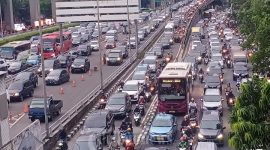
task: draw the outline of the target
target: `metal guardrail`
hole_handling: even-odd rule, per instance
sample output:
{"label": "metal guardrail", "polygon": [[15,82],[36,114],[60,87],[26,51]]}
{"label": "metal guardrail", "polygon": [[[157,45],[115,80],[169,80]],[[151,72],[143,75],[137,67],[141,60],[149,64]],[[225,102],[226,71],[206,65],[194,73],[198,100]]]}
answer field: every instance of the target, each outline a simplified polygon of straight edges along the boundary
{"label": "metal guardrail", "polygon": [[[59,127],[61,125],[65,125],[69,120],[75,116],[86,106],[96,98],[100,93],[100,85],[94,89],[94,90],[81,100],[73,107],[61,117],[49,127],[50,133],[54,133]],[[124,72],[125,72],[128,67],[135,61],[137,56],[135,52],[125,63],[111,74],[108,78],[104,80],[104,87],[107,88],[112,82],[116,80],[116,76],[117,77]],[[165,24],[164,23],[158,31],[157,31],[138,49],[142,50],[139,52],[141,52],[147,49],[149,45],[151,45],[155,40],[152,39],[157,38],[157,35],[160,34],[165,26]],[[45,135],[45,132],[41,134],[44,140],[46,133]]]}

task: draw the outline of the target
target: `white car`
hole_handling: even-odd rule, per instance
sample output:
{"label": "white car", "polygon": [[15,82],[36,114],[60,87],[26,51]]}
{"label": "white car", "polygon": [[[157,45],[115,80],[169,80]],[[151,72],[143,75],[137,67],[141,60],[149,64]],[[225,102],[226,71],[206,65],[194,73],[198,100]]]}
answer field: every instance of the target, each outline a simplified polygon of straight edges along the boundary
{"label": "white car", "polygon": [[210,49],[213,49],[215,47],[220,49],[221,51],[221,46],[220,42],[211,42],[210,45]]}
{"label": "white car", "polygon": [[80,37],[81,36],[81,32],[73,32],[72,34],[72,38]]}
{"label": "white car", "polygon": [[139,95],[138,97],[139,93],[143,90],[140,87],[138,80],[130,80],[128,81],[124,84],[122,92],[124,92],[128,93],[129,97],[130,95],[131,101],[135,102],[138,101]]}
{"label": "white car", "polygon": [[[202,104],[202,110],[205,111],[211,110],[215,110],[219,111],[220,114],[222,114],[222,109],[223,109],[222,105],[222,101],[225,100],[219,95],[217,94],[219,93],[215,93],[213,92],[217,92],[215,88],[214,91],[210,91],[214,93],[211,93],[215,95],[204,95],[202,99],[201,98]],[[206,90],[208,90],[207,88]]]}
{"label": "white car", "polygon": [[231,41],[229,40],[233,39],[233,34],[231,33],[227,33],[229,34],[225,34],[225,38],[227,41]]}
{"label": "white car", "polygon": [[225,28],[223,32],[225,36],[227,34],[232,34],[232,30],[229,28]]}
{"label": "white car", "polygon": [[204,95],[207,96],[221,96],[220,89],[216,88],[208,88],[206,89],[205,90]]}
{"label": "white car", "polygon": [[99,51],[99,46],[98,41],[94,40],[95,41],[91,41],[90,44],[91,48],[95,51]]}
{"label": "white car", "polygon": [[141,84],[144,85],[146,83],[147,73],[146,71],[138,71],[134,73],[132,77],[132,80],[136,80],[137,81]]}
{"label": "white car", "polygon": [[214,53],[213,55],[212,53],[211,60],[212,61],[218,61],[222,69],[223,67],[224,69],[224,64],[222,54],[220,53]]}
{"label": "white car", "polygon": [[198,45],[202,44],[201,41],[192,41],[192,50],[194,50]]}

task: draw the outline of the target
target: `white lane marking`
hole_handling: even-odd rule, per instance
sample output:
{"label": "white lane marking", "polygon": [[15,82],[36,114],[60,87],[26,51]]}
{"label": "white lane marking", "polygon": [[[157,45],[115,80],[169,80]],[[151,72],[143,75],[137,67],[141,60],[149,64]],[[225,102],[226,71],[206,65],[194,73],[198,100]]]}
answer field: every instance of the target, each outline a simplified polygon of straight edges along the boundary
{"label": "white lane marking", "polygon": [[17,119],[16,120],[14,123],[10,124],[10,128],[11,128],[21,119],[25,116],[25,113],[24,113]]}
{"label": "white lane marking", "polygon": [[153,105],[154,107],[155,102],[157,99],[157,95],[155,95],[152,102],[147,111],[144,118],[143,117],[142,124],[144,123],[146,118],[147,118],[146,115],[147,117],[150,111],[151,110],[152,110]]}

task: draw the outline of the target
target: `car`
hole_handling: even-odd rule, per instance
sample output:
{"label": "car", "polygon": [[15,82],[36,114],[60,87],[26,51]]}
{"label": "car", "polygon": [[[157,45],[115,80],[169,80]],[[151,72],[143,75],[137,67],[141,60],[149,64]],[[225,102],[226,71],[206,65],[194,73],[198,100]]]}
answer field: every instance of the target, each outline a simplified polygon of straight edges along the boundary
{"label": "car", "polygon": [[109,30],[109,27],[103,27],[101,31],[102,34],[106,34]]}
{"label": "car", "polygon": [[210,47],[210,51],[212,54],[215,53],[220,53],[222,49],[221,44],[219,43],[212,43],[212,45]]}
{"label": "car", "polygon": [[73,50],[75,49],[71,50],[68,52],[68,56],[69,56],[71,61],[75,61],[73,60],[78,57],[80,55],[80,51],[77,51],[77,49]]}
{"label": "car", "polygon": [[202,99],[201,98],[202,104],[202,109],[200,109],[204,111],[211,110],[219,111],[219,112],[222,117],[223,113],[223,108],[222,103],[224,100],[221,96],[217,95],[204,95]]}
{"label": "car", "polygon": [[17,62],[12,62],[9,67],[8,70],[8,74],[15,74],[20,72],[26,69],[27,69],[28,66],[26,65],[27,64],[20,61],[15,61]]}
{"label": "car", "polygon": [[229,28],[225,28],[223,31],[224,35],[231,34],[232,32],[233,31]]}
{"label": "car", "polygon": [[117,52],[119,53],[113,52],[109,52],[106,57],[106,61],[107,65],[121,65],[123,61],[123,59],[121,51]]}
{"label": "car", "polygon": [[116,43],[115,40],[111,39],[108,39],[105,45],[105,48],[108,49],[112,49],[116,47]]}
{"label": "car", "polygon": [[28,82],[32,84],[34,88],[36,88],[38,84],[38,77],[35,73],[28,71],[26,72],[21,72],[17,75],[16,76],[13,81],[23,81]]}
{"label": "car", "polygon": [[148,137],[149,142],[154,144],[157,143],[166,143],[170,144],[174,142],[176,140],[178,127],[176,117],[171,114],[161,113],[160,113],[156,115],[150,127],[149,132],[149,139]]}
{"label": "car", "polygon": [[111,53],[117,53],[121,55],[122,59],[124,59],[124,58],[127,54],[127,50],[123,49],[119,49],[117,46],[117,49],[112,49],[108,52]]}
{"label": "car", "polygon": [[30,66],[39,65],[41,61],[41,56],[39,55],[31,55],[27,58],[26,63],[29,67]]}
{"label": "car", "polygon": [[148,72],[150,68],[148,64],[140,64],[136,67],[135,72],[140,71],[144,71]]}
{"label": "car", "polygon": [[211,61],[218,61],[222,69],[223,67],[224,69],[224,60],[221,53],[215,53],[211,55]]}
{"label": "car", "polygon": [[108,32],[107,30],[105,37],[105,41],[107,41],[109,39],[113,39],[114,41],[118,41],[118,39],[117,30],[109,30]]}
{"label": "car", "polygon": [[207,75],[205,78],[205,85],[204,89],[209,88],[216,88],[220,89],[221,94],[222,92],[222,84],[219,76],[217,75]]}
{"label": "car", "polygon": [[116,117],[121,117],[121,118],[126,116],[126,113],[130,112],[132,108],[132,107],[129,95],[125,92],[120,92],[112,94],[108,99],[106,107],[105,105],[105,110],[108,110],[112,112],[115,118]]}
{"label": "car", "polygon": [[190,53],[187,54],[188,57],[193,57],[195,60],[194,59],[195,63],[200,64],[201,64],[203,60],[202,55],[203,54],[199,51],[192,50],[188,52]]}
{"label": "car", "polygon": [[196,45],[202,44],[201,41],[197,40],[193,40],[195,41],[192,41],[192,50],[193,50],[198,46]]}
{"label": "car", "polygon": [[224,127],[218,111],[204,111],[199,126],[198,138],[198,142],[214,142],[218,145],[223,146],[224,144],[224,137],[223,130],[226,128]]}
{"label": "car", "polygon": [[99,34],[98,30],[94,30],[93,34],[92,32],[92,37],[94,38],[98,38]]}
{"label": "car", "polygon": [[85,134],[79,135],[79,137],[77,138],[73,148],[73,150],[101,150],[103,149],[103,145],[101,139],[99,135],[95,133],[90,133],[92,134]]}
{"label": "car", "polygon": [[169,32],[165,33],[164,34],[164,38],[170,39],[169,40],[170,45],[174,44],[173,43],[173,33]]}
{"label": "car", "polygon": [[145,33],[143,31],[139,31],[138,34],[138,39],[141,41],[143,41],[145,37]]}
{"label": "car", "polygon": [[201,52],[200,53],[203,58],[204,57],[206,56],[207,52],[206,46],[202,44],[198,44],[194,50],[195,51]]}
{"label": "car", "polygon": [[77,46],[83,43],[83,41],[82,37],[73,37],[72,40],[72,44],[73,46]]}
{"label": "car", "polygon": [[219,66],[214,66],[216,67],[207,68],[207,75],[211,75],[209,76],[214,75],[218,75],[220,78],[222,84],[224,79],[223,77],[223,73],[224,74],[221,67]]}
{"label": "car", "polygon": [[94,40],[90,42],[90,45],[93,51],[99,51],[99,45],[97,40]]}
{"label": "car", "polygon": [[72,34],[72,38],[76,37],[80,37],[81,36],[81,32],[73,32]]}
{"label": "car", "polygon": [[127,50],[127,46],[125,45],[119,45],[121,46],[117,46],[117,49],[121,50],[123,54],[123,58],[127,58],[129,55],[129,51]]}
{"label": "car", "polygon": [[84,44],[85,45],[80,45],[77,47],[77,51],[79,51],[79,54],[82,56],[87,56],[91,55],[92,52],[91,47],[92,46],[88,45]]}
{"label": "car", "polygon": [[193,150],[218,150],[218,149],[217,145],[213,142],[198,142],[194,147],[196,148]]}
{"label": "car", "polygon": [[233,34],[231,33],[229,33],[225,35],[226,42],[227,41],[231,41],[229,40],[233,39]]}
{"label": "car", "polygon": [[122,91],[128,93],[129,97],[130,95],[131,101],[132,102],[137,102],[140,94],[141,94],[143,90],[140,86],[138,81],[136,80],[129,80],[124,84],[123,89]]}
{"label": "car", "polygon": [[162,47],[158,46],[154,46],[151,50],[153,52],[154,52],[157,57],[158,55],[158,58],[162,58],[164,54],[164,51]]}
{"label": "car", "polygon": [[138,71],[134,72],[134,73],[132,77],[132,80],[136,80],[140,83],[139,84],[145,85],[146,81],[146,79],[148,76],[147,71]]}
{"label": "car", "polygon": [[150,71],[149,69],[150,73],[156,73],[157,69],[157,65],[156,67],[157,63],[156,65],[157,60],[157,56],[146,56],[142,61],[142,62],[140,63],[149,65],[150,69]]}
{"label": "car", "polygon": [[57,58],[59,61],[62,69],[63,68],[67,68],[69,63],[72,61],[71,56],[69,55],[63,54],[61,56],[60,54]]}
{"label": "car", "polygon": [[215,68],[217,66],[221,68],[221,65],[219,61],[210,61],[208,64],[208,68],[207,66],[208,69],[207,69],[209,72],[210,68]]}
{"label": "car", "polygon": [[7,71],[8,67],[9,67],[5,60],[6,59],[0,59],[0,71]]}
{"label": "car", "polygon": [[108,139],[107,139],[109,135],[113,135],[114,133],[115,127],[115,123],[114,116],[112,112],[108,110],[98,110],[90,113],[84,123],[83,128],[81,134],[94,133],[102,134],[101,135],[103,140],[102,142],[106,143]]}
{"label": "car", "polygon": [[90,38],[88,34],[82,34],[81,36],[82,40],[82,44],[83,43],[87,42]]}
{"label": "car", "polygon": [[32,97],[34,92],[34,87],[32,83],[31,82],[27,82],[27,80],[18,80],[20,81],[15,81],[10,84],[7,90],[7,96],[8,102],[12,102],[13,101],[18,100],[22,102],[24,99],[25,98],[29,96],[30,97]]}
{"label": "car", "polygon": [[85,73],[90,70],[90,62],[87,57],[79,57],[75,59],[74,60],[71,66],[71,73],[79,72],[83,72]]}
{"label": "car", "polygon": [[235,82],[241,73],[241,78],[249,78],[249,75],[248,68],[243,65],[234,65],[233,68],[233,79]]}
{"label": "car", "polygon": [[[60,61],[57,59],[47,59],[49,60],[44,60],[45,78],[50,72],[51,71],[52,71],[56,69],[60,69],[61,67]],[[41,65],[37,71],[37,73],[41,78],[42,76],[42,67]]]}
{"label": "car", "polygon": [[170,39],[165,37],[164,37],[158,42],[162,43],[162,48],[165,49],[170,49],[171,45],[170,43]]}
{"label": "car", "polygon": [[[136,38],[135,37],[131,37],[130,40],[130,45],[128,39],[127,41],[127,47],[131,47],[129,48],[134,49],[136,48]],[[138,45],[139,43],[139,38],[138,40]]]}
{"label": "car", "polygon": [[67,70],[63,69],[55,69],[57,70],[52,70],[46,77],[45,79],[46,85],[58,85],[62,84],[66,82],[69,82],[70,78],[70,76]]}

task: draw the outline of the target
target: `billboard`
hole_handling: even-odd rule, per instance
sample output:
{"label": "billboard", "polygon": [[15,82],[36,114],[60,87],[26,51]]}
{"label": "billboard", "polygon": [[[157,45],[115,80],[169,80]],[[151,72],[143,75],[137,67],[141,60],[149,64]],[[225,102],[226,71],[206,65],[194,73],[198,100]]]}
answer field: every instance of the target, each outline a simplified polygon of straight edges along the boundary
{"label": "billboard", "polygon": [[[97,1],[79,1],[75,2],[56,2],[56,22],[60,23],[67,22],[86,22],[97,21]],[[139,0],[128,0],[128,5],[127,4],[127,0],[101,0],[103,1],[99,1],[99,7],[100,21],[126,21],[127,19],[127,5],[128,7],[130,20],[138,19],[139,17]]]}

